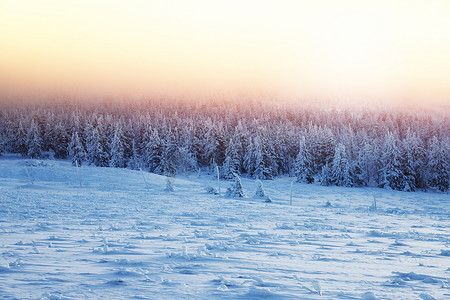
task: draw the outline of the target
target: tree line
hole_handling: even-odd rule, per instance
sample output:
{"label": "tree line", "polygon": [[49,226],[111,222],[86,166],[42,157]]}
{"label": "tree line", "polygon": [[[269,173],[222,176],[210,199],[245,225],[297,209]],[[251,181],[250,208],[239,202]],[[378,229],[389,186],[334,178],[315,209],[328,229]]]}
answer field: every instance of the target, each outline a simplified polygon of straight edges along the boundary
{"label": "tree line", "polygon": [[30,158],[52,157],[60,159],[71,159],[74,164],[139,169],[165,175],[184,174],[202,169],[210,169],[219,166],[222,179],[232,179],[235,172],[263,180],[268,180],[283,175],[294,176],[298,182],[312,183],[317,182],[323,185],[352,186],[376,186],[406,191],[432,189],[446,192],[449,187],[449,173],[450,119],[447,111],[375,108],[346,108],[330,105],[304,105],[282,104],[271,101],[213,101],[209,103],[155,100],[147,99],[129,105],[113,102],[79,103],[71,100],[28,104],[2,104],[0,114],[0,152],[17,153]]}

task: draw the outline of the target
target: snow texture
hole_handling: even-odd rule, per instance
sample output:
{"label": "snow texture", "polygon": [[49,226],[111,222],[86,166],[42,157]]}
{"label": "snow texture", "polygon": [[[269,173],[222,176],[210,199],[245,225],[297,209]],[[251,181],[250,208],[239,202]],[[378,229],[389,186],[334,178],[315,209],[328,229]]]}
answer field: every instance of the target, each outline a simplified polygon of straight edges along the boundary
{"label": "snow texture", "polygon": [[[248,197],[235,199],[207,193],[204,187],[217,185],[216,178],[205,173],[200,176],[178,176],[173,183],[174,192],[165,192],[167,177],[146,172],[125,169],[88,166],[73,167],[71,161],[51,160],[27,160],[4,154],[0,161],[0,299],[262,299],[446,299],[450,297],[450,241],[449,194],[429,192],[408,193],[367,187],[353,189],[337,186],[323,187],[318,184],[294,183],[293,205],[289,205],[291,177],[282,177],[264,182],[265,191],[274,197],[272,204]],[[245,195],[253,195],[257,185],[254,179],[242,177],[241,181]],[[377,210],[370,210],[375,198],[377,202]]]}

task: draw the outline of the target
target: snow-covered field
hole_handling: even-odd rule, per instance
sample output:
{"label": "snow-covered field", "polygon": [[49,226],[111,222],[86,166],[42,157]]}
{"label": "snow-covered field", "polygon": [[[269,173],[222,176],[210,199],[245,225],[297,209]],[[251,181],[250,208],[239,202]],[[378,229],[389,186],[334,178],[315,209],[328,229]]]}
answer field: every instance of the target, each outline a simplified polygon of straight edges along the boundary
{"label": "snow-covered field", "polygon": [[[294,183],[293,206],[289,205],[291,179],[286,177],[263,183],[274,203],[266,203],[253,197],[257,183],[250,179],[241,179],[247,196],[243,199],[231,199],[206,193],[205,186],[216,184],[210,175],[178,177],[174,184],[174,192],[165,192],[166,177],[139,171],[82,166],[79,173],[68,161],[28,160],[8,156],[0,158],[0,299],[208,299],[212,298],[241,299],[263,298],[274,299],[450,299],[450,196],[446,194],[416,192],[408,193],[369,188],[353,188],[327,187]],[[230,182],[222,181],[222,196]],[[370,209],[375,195],[378,209]]]}

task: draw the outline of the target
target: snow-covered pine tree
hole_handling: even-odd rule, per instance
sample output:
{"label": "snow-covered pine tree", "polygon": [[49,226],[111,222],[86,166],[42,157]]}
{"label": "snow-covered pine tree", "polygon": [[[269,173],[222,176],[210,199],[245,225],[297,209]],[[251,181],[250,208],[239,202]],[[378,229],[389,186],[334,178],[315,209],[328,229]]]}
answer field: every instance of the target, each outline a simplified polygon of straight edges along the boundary
{"label": "snow-covered pine tree", "polygon": [[[0,126],[3,126],[3,142],[4,148],[3,148],[5,152],[16,153],[17,153],[15,149],[16,149],[15,136],[17,131],[16,124],[9,122],[8,123],[6,119],[3,121],[7,124],[3,125],[2,125],[0,121]],[[0,131],[1,133],[1,128]]]}
{"label": "snow-covered pine tree", "polygon": [[262,183],[260,180],[257,180],[257,188],[254,197],[256,199],[264,199],[266,203],[267,202],[272,202],[272,201],[269,195],[266,193]]}
{"label": "snow-covered pine tree", "polygon": [[[45,124],[44,129],[41,135],[43,144],[43,146],[42,150],[45,151],[50,151],[50,149],[53,149],[54,145],[54,130],[56,123],[56,117],[54,113],[52,112],[46,112],[46,117],[44,121]],[[53,152],[53,156],[54,158],[54,154]]]}
{"label": "snow-covered pine tree", "polygon": [[332,160],[333,156],[333,152],[336,144],[334,135],[330,128],[326,127],[319,127],[315,125],[310,124],[309,127],[308,137],[310,153],[312,154],[313,164],[312,164],[314,172],[319,172],[326,163],[330,164]]}
{"label": "snow-covered pine tree", "polygon": [[231,179],[234,177],[233,173],[236,173],[236,169],[232,159],[230,156],[226,156],[225,160],[221,168],[221,178],[226,179]]}
{"label": "snow-covered pine tree", "polygon": [[253,141],[255,149],[253,156],[255,160],[255,165],[253,173],[254,177],[261,180],[270,180],[274,178],[275,170],[272,157],[262,136],[258,134]]}
{"label": "snow-covered pine tree", "polygon": [[347,158],[349,162],[356,160],[359,151],[357,150],[356,141],[356,137],[352,127],[351,124],[347,124],[341,131],[341,143],[344,144],[345,148],[346,148]]}
{"label": "snow-covered pine tree", "polygon": [[165,144],[163,146],[159,164],[156,169],[155,172],[161,174],[172,176],[176,174],[177,170],[175,155],[174,155],[176,151],[176,145],[174,141],[173,142],[171,137],[167,137]]}
{"label": "snow-covered pine tree", "polygon": [[366,178],[362,164],[361,162],[358,158],[352,165],[352,180],[355,186],[367,186],[368,181],[366,181],[367,176]]}
{"label": "snow-covered pine tree", "polygon": [[407,191],[412,192],[410,191],[415,191],[416,187],[415,185],[416,179],[415,181],[416,175],[414,165],[415,164],[411,146],[413,146],[406,143],[402,143],[400,144],[401,148],[400,150],[401,154],[400,160],[401,162],[401,168],[402,172],[404,175],[404,190]]}
{"label": "snow-covered pine tree", "polygon": [[221,178],[226,179],[233,179],[234,177],[234,173],[238,174],[239,176],[240,172],[240,163],[235,145],[232,139],[231,139],[229,144],[225,152],[226,157],[221,169]]}
{"label": "snow-covered pine tree", "polygon": [[270,164],[271,163],[266,160],[266,157],[263,152],[257,152],[256,155],[256,164],[254,173],[254,177],[261,180],[272,180],[273,178],[273,169]]}
{"label": "snow-covered pine tree", "polygon": [[349,187],[353,185],[352,178],[350,171],[350,165],[348,161],[345,147],[342,143],[338,143],[335,149],[335,152],[330,172],[330,183],[339,186],[344,186]]}
{"label": "snow-covered pine tree", "polygon": [[122,130],[120,125],[116,124],[114,132],[114,136],[110,145],[111,153],[110,157],[111,157],[109,164],[110,167],[118,167],[123,168],[126,164],[124,154],[124,148]]}
{"label": "snow-covered pine tree", "polygon": [[172,177],[167,176],[166,179],[166,186],[165,191],[169,192],[173,192],[174,190],[173,186],[174,178]]}
{"label": "snow-covered pine tree", "polygon": [[80,133],[82,129],[81,126],[81,121],[80,121],[82,113],[82,112],[77,110],[75,111],[70,111],[71,116],[70,119],[69,117],[70,121],[67,125],[68,125],[68,128],[66,128],[67,131],[72,133],[76,132],[80,139],[81,137]]}
{"label": "snow-covered pine tree", "polygon": [[249,143],[247,145],[246,151],[244,151],[243,166],[244,173],[253,174],[253,172],[255,168],[256,156],[255,158],[256,149],[257,151],[254,141],[254,139],[250,137],[249,139]]}
{"label": "snow-covered pine tree", "polygon": [[52,147],[55,152],[55,158],[58,158],[63,159],[67,158],[68,152],[67,152],[69,141],[70,143],[70,135],[67,134],[66,129],[62,123],[63,122],[58,122],[53,129],[52,137],[53,147]]}
{"label": "snow-covered pine tree", "polygon": [[234,146],[233,149],[236,150],[237,158],[239,162],[239,170],[238,174],[242,173],[245,154],[245,150],[247,149],[249,136],[248,130],[244,126],[242,123],[242,120],[239,120],[238,123],[234,129],[234,133],[232,137]]}
{"label": "snow-covered pine tree", "polygon": [[38,158],[41,156],[42,150],[42,140],[38,124],[33,119],[31,123],[27,138],[28,157],[33,158]]}
{"label": "snow-covered pine tree", "polygon": [[234,176],[234,181],[230,187],[228,187],[228,188],[225,195],[226,197],[235,198],[240,198],[244,197],[244,193],[242,184],[239,175],[235,173]]}
{"label": "snow-covered pine tree", "polygon": [[15,142],[16,147],[14,147],[16,152],[21,154],[24,157],[28,155],[27,135],[27,134],[23,126],[23,125],[22,121],[19,121],[19,124],[16,135],[14,140]]}
{"label": "snow-covered pine tree", "polygon": [[111,148],[112,142],[114,138],[115,128],[115,123],[113,118],[111,115],[107,114],[103,119],[100,119],[96,122],[98,122],[97,127],[99,133],[100,141],[105,152],[107,156],[107,165],[108,167],[111,160],[111,155],[112,153]]}
{"label": "snow-covered pine tree", "polygon": [[84,161],[85,161],[86,157],[86,153],[82,144],[79,137],[77,132],[74,132],[72,135],[71,141],[68,147],[69,156],[70,156],[72,161],[72,165],[77,166],[81,166]]}
{"label": "snow-covered pine tree", "polygon": [[131,156],[128,162],[127,166],[128,168],[133,170],[137,170],[141,169],[142,165],[141,156],[139,153],[139,150],[135,140],[133,139],[131,143],[132,143],[131,150]]}
{"label": "snow-covered pine tree", "polygon": [[352,165],[352,169],[353,183],[357,186],[367,186],[370,181],[371,170],[373,164],[372,157],[371,152],[372,154],[372,148],[370,144],[365,141],[363,145],[358,152],[358,156]]}
{"label": "snow-covered pine tree", "polygon": [[388,132],[385,141],[383,149],[381,156],[382,167],[380,171],[381,173],[379,185],[381,187],[389,187],[396,190],[404,190],[405,186],[405,180],[404,175],[402,170],[401,157],[400,151],[397,145],[398,143],[398,138],[394,133]]}
{"label": "snow-covered pine tree", "polygon": [[439,141],[436,136],[433,136],[429,146],[428,165],[428,183],[431,188],[434,188],[443,192],[448,191],[449,187],[449,148],[447,144],[447,146],[441,145]]}
{"label": "snow-covered pine tree", "polygon": [[98,130],[95,134],[94,131],[97,129],[90,123],[88,123],[85,130],[86,144],[86,161],[88,165],[90,165],[94,164],[95,159],[96,147],[96,140],[98,140],[99,139],[95,137],[98,135]]}
{"label": "snow-covered pine tree", "polygon": [[86,145],[87,151],[87,155],[86,159],[88,164],[93,164],[96,166],[104,167],[108,166],[108,156],[105,151],[102,145],[99,132],[97,128],[93,128],[89,125],[87,129]]}
{"label": "snow-covered pine tree", "polygon": [[413,175],[414,179],[414,185],[415,189],[422,189],[427,188],[427,183],[425,177],[426,171],[426,167],[427,159],[423,143],[419,137],[418,139],[417,133],[408,128],[406,135],[402,143],[402,157],[405,158],[407,152],[408,158],[411,170],[408,174]]}
{"label": "snow-covered pine tree", "polygon": [[259,180],[256,181],[257,185],[257,188],[255,193],[254,198],[264,198],[265,196],[265,191],[263,187],[262,182]]}
{"label": "snow-covered pine tree", "polygon": [[306,146],[306,141],[304,136],[300,139],[299,147],[299,151],[296,158],[295,165],[295,175],[297,178],[296,182],[301,182],[310,184],[314,182],[314,178],[313,176],[311,156]]}
{"label": "snow-covered pine tree", "polygon": [[380,136],[376,138],[372,141],[371,145],[373,149],[372,154],[372,162],[373,160],[372,166],[374,171],[375,172],[371,173],[373,180],[379,186],[377,187],[381,187],[384,185],[380,184],[386,179],[384,179],[384,175],[382,169],[384,167],[383,154],[383,149],[387,133],[382,137]]}
{"label": "snow-covered pine tree", "polygon": [[332,184],[331,181],[331,173],[330,168],[328,165],[328,163],[327,163],[322,167],[320,183],[323,186],[328,186]]}
{"label": "snow-covered pine tree", "polygon": [[143,134],[147,137],[143,139],[146,141],[144,152],[144,158],[145,162],[148,167],[150,172],[158,172],[161,161],[162,152],[163,150],[163,144],[157,130],[152,128],[147,130],[145,134]]}
{"label": "snow-covered pine tree", "polygon": [[[272,135],[270,139],[272,141],[268,141],[269,151],[271,154],[272,159],[274,168],[274,175],[277,176],[280,174],[284,174],[286,173],[290,175],[292,174],[295,167],[295,157],[296,156],[291,155],[291,148],[289,143],[291,136],[294,140],[297,138],[292,136],[292,133],[288,133],[279,127],[277,127]],[[292,152],[292,154],[296,155],[297,153]]]}
{"label": "snow-covered pine tree", "polygon": [[122,121],[122,142],[124,146],[124,154],[125,166],[128,167],[128,166],[133,154],[133,148],[132,150],[133,141],[135,140],[135,136],[132,119],[129,119],[128,122]]}
{"label": "snow-covered pine tree", "polygon": [[175,152],[174,156],[175,164],[177,172],[183,174],[187,174],[188,172],[195,171],[197,168],[197,162],[196,158],[187,147],[178,147]]}
{"label": "snow-covered pine tree", "polygon": [[2,156],[5,151],[5,142],[6,138],[5,135],[0,135],[0,156]]}
{"label": "snow-covered pine tree", "polygon": [[48,159],[53,160],[55,159],[55,153],[53,149],[51,147],[48,152]]}
{"label": "snow-covered pine tree", "polygon": [[225,159],[225,142],[223,128],[223,123],[214,123],[210,118],[208,121],[207,119],[208,126],[208,130],[204,138],[204,147],[205,145],[204,152],[205,159],[211,166],[214,162],[221,165]]}

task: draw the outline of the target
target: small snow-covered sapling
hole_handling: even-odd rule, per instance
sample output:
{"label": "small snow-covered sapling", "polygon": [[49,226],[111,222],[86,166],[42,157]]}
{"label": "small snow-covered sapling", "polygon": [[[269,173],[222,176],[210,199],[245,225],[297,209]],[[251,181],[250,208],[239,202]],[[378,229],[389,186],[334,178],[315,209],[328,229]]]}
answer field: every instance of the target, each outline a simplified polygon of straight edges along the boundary
{"label": "small snow-covered sapling", "polygon": [[172,192],[174,191],[173,185],[174,179],[173,177],[166,177],[166,186],[165,191]]}
{"label": "small snow-covered sapling", "polygon": [[243,188],[240,177],[236,173],[232,173],[234,174],[234,181],[232,185],[227,189],[226,195],[227,197],[236,198],[240,198],[244,197],[244,193]]}
{"label": "small snow-covered sapling", "polygon": [[316,280],[312,282],[313,287],[314,289],[317,293],[318,294],[321,296],[322,296],[322,289],[319,281]]}
{"label": "small snow-covered sapling", "polygon": [[215,188],[212,186],[206,186],[205,189],[208,194],[218,195],[219,193],[216,188]]}
{"label": "small snow-covered sapling", "polygon": [[373,197],[373,202],[369,209],[371,211],[376,211],[377,209],[377,202],[375,194]]}
{"label": "small snow-covered sapling", "polygon": [[256,192],[254,196],[254,198],[264,199],[266,203],[267,202],[272,202],[272,201],[269,195],[266,193],[262,183],[260,180],[257,180],[257,187]]}

